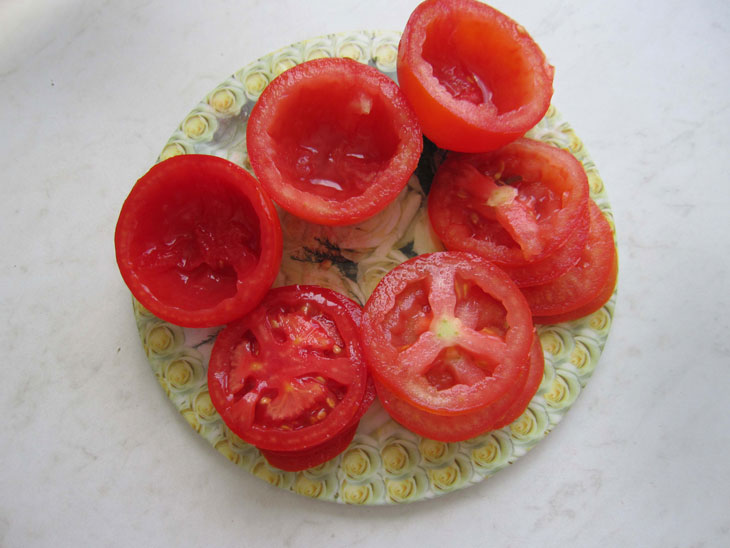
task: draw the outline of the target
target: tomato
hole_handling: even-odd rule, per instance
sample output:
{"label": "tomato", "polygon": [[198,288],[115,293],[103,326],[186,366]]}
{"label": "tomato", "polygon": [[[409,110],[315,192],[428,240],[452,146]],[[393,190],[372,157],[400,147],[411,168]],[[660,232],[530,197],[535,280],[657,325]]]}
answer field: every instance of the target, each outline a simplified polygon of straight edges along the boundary
{"label": "tomato", "polygon": [[474,0],[427,0],[419,5],[410,16],[399,44],[397,69],[399,84],[418,116],[425,135],[443,149],[467,152],[481,152],[496,149],[523,135],[543,117],[550,105],[554,69],[548,63],[539,47],[519,24],[490,6]]}
{"label": "tomato", "polygon": [[242,168],[222,158],[202,155],[185,155],[171,158],[154,166],[135,184],[121,210],[115,233],[116,258],[124,280],[136,299],[155,315],[174,324],[190,327],[216,326],[229,322],[245,314],[262,299],[277,275],[282,256],[282,236],[278,218],[273,204],[256,180]]}
{"label": "tomato", "polygon": [[247,143],[251,163],[257,176],[275,201],[288,212],[311,222],[328,225],[353,224],[374,215],[394,199],[404,187],[417,165],[423,144],[419,123],[397,84],[374,68],[349,59],[327,58],[306,62],[287,70],[269,84],[254,107],[248,122]]}
{"label": "tomato", "polygon": [[551,316],[534,316],[534,322],[542,324],[553,324],[571,321],[587,316],[599,310],[611,297],[616,287],[618,268],[618,259],[614,253],[611,272],[606,282],[603,287],[591,301],[571,311]]}
{"label": "tomato", "polygon": [[500,428],[510,423],[522,414],[536,392],[542,379],[544,367],[544,359],[538,336],[534,336],[529,359],[529,369],[502,398],[487,407],[458,415],[437,415],[418,408],[401,399],[381,384],[376,384],[381,403],[392,418],[411,431],[427,438],[445,442],[455,442],[467,440],[491,430]]}
{"label": "tomato", "polygon": [[545,363],[543,350],[538,336],[535,334],[531,349],[529,370],[525,382],[518,395],[504,413],[501,418],[492,425],[492,429],[497,429],[510,424],[522,415],[539,388],[544,375],[544,365]]}
{"label": "tomato", "polygon": [[391,270],[380,282],[365,305],[362,328],[365,355],[375,381],[415,407],[440,415],[454,415],[483,408],[502,398],[526,371],[526,361],[532,340],[533,325],[529,309],[520,291],[504,272],[489,262],[475,255],[457,252],[441,252],[416,257]]}
{"label": "tomato", "polygon": [[447,248],[476,253],[501,266],[518,267],[544,260],[562,248],[569,256],[550,260],[537,281],[545,281],[545,275],[555,277],[577,262],[585,237],[578,234],[575,242],[567,247],[566,243],[585,222],[589,192],[587,177],[581,163],[570,153],[543,142],[522,138],[494,152],[475,154],[451,154],[436,172],[429,197],[428,212],[432,226]]}
{"label": "tomato", "polygon": [[265,450],[278,451],[298,451],[310,449],[325,442],[351,426],[364,399],[367,383],[367,369],[362,354],[358,330],[362,312],[358,304],[331,290],[314,286],[286,286],[271,290],[257,308],[239,320],[230,324],[218,335],[212,351],[208,373],[208,385],[213,404],[229,428],[243,440]]}
{"label": "tomato", "polygon": [[591,200],[589,204],[590,222],[588,240],[577,264],[557,279],[542,285],[527,287],[522,289],[534,316],[545,317],[563,315],[575,311],[585,316],[583,307],[590,305],[595,306],[594,310],[600,308],[611,296],[615,282],[616,254],[613,236],[611,228],[598,206]]}
{"label": "tomato", "polygon": [[349,425],[342,431],[323,443],[308,449],[297,451],[273,451],[261,449],[261,453],[271,465],[286,471],[301,471],[317,466],[332,459],[341,453],[347,448],[354,437],[361,418],[375,400],[376,393],[374,384],[370,378],[363,400],[360,405],[357,413]]}

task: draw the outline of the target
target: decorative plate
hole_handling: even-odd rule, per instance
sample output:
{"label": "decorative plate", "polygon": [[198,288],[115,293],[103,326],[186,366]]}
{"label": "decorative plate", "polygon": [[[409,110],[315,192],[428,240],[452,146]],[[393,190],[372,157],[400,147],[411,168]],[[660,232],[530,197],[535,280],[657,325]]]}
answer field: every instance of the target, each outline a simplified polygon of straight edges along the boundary
{"label": "decorative plate", "polygon": [[[286,472],[270,467],[257,449],[240,440],[225,426],[212,405],[206,383],[206,369],[212,346],[219,328],[187,329],[161,321],[134,301],[134,313],[142,342],[152,369],[168,397],[192,427],[214,447],[239,467],[281,488],[310,497],[342,503],[363,504],[393,504],[428,499],[478,483],[516,461],[551,431],[578,397],[597,364],[611,326],[616,294],[602,309],[578,321],[538,328],[546,359],[542,385],[522,416],[509,426],[461,443],[443,443],[416,436],[390,419],[377,401],[364,417],[353,442],[343,454],[318,467],[298,473]],[[426,145],[419,168],[397,200],[372,219],[351,227],[325,227],[308,223],[280,211],[284,240],[284,257],[276,284],[316,284],[337,290],[363,303],[385,272],[414,255],[442,249],[429,229],[425,200],[433,170],[443,151]],[[245,131],[248,115],[261,92],[274,77],[297,63],[323,56],[346,56],[376,67],[394,80],[399,33],[378,31],[335,34],[294,44],[251,63],[216,87],[186,116],[163,149],[158,160],[185,153],[209,154],[224,157],[250,170],[246,149]],[[602,181],[580,140],[552,106],[543,120],[528,135],[571,151],[583,164],[588,175],[591,194],[613,226],[612,215]]]}

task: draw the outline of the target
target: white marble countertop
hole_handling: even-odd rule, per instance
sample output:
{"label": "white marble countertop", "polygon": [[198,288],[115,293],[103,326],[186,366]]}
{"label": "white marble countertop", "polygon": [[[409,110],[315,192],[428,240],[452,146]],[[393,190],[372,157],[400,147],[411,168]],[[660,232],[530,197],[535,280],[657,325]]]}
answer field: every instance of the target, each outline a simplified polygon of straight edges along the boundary
{"label": "white marble countertop", "polygon": [[60,546],[730,546],[730,471],[730,414],[726,398],[730,383],[730,222],[730,159],[730,4],[723,1],[497,1],[493,4],[525,25],[556,67],[555,103],[588,146],[606,184],[615,213],[621,260],[619,297],[612,334],[595,375],[566,419],[525,458],[483,483],[433,501],[398,507],[353,507],[312,501],[275,488],[231,465],[190,429],[163,395],[150,370],[136,332],[127,292],[114,261],[113,232],[119,209],[133,182],[147,170],[178,123],[207,92],[249,61],[295,41],[340,30],[402,28],[417,0],[289,0],[80,2],[80,0],[0,2],[0,125],[2,258],[0,264],[3,363],[0,390],[0,546]]}

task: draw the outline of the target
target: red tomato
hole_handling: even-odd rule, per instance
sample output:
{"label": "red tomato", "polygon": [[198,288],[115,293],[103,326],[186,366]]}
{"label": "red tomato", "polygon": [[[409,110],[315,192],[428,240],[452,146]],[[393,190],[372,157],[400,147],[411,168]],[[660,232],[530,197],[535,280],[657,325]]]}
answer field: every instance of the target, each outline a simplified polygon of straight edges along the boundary
{"label": "red tomato", "polygon": [[526,380],[521,390],[501,418],[492,425],[492,429],[498,429],[511,423],[521,416],[538,390],[544,375],[544,353],[538,336],[535,333],[530,355],[530,365]]}
{"label": "red tomato", "polygon": [[434,414],[416,407],[401,399],[381,384],[376,384],[379,397],[383,406],[392,418],[411,431],[427,438],[445,442],[455,442],[467,440],[491,430],[500,428],[510,423],[522,414],[536,392],[542,379],[544,367],[543,353],[538,336],[534,336],[529,359],[529,369],[513,387],[499,400],[482,409],[461,414],[447,416]]}
{"label": "red tomato", "polygon": [[418,256],[391,270],[377,286],[365,306],[362,327],[365,354],[374,380],[413,406],[439,415],[455,415],[483,408],[499,400],[526,371],[533,327],[529,309],[520,291],[503,271],[478,256],[457,252],[442,252]]}
{"label": "red tomato", "polygon": [[287,286],[271,290],[257,308],[239,320],[229,325],[218,335],[211,355],[208,373],[208,385],[213,404],[229,428],[243,440],[265,450],[280,451],[301,451],[320,445],[351,426],[364,399],[367,382],[367,370],[362,354],[358,331],[361,309],[356,303],[333,291],[315,286]]}
{"label": "red tomato", "polygon": [[443,149],[467,152],[478,152],[494,150],[523,135],[543,117],[550,105],[554,68],[548,64],[542,51],[521,26],[507,16],[487,5],[473,0],[427,0],[416,8],[406,25],[399,47],[397,68],[399,84],[418,116],[426,136]]}
{"label": "red tomato", "polygon": [[539,141],[522,138],[494,152],[478,154],[453,154],[439,167],[429,194],[428,211],[432,226],[447,248],[476,253],[500,266],[518,267],[544,260],[562,247],[570,256],[551,260],[541,272],[556,277],[576,262],[582,247],[579,233],[577,245],[564,246],[585,221],[589,192],[586,174],[580,162],[568,152]]}
{"label": "red tomato", "polygon": [[376,398],[376,393],[374,384],[370,378],[365,394],[356,415],[349,426],[333,437],[321,444],[308,449],[297,451],[273,451],[261,449],[261,453],[271,465],[286,471],[301,471],[317,466],[334,458],[346,449],[354,437],[361,418]]}
{"label": "red tomato", "polygon": [[308,221],[328,225],[354,224],[377,213],[398,195],[417,166],[423,143],[419,125],[413,112],[397,85],[376,69],[349,59],[329,58],[310,61],[287,70],[269,84],[260,97],[249,118],[247,130],[247,146],[254,171],[274,200],[287,211]]}
{"label": "red tomato", "polygon": [[534,316],[534,322],[542,324],[553,324],[571,321],[587,316],[599,310],[612,296],[616,286],[618,270],[618,260],[616,255],[614,254],[612,271],[607,281],[598,293],[595,298],[586,304],[574,310],[561,314],[550,316]]}
{"label": "red tomato", "polygon": [[[546,284],[528,287],[522,289],[534,316],[549,317],[566,314],[575,311],[583,315],[584,307],[591,305],[598,309],[610,298],[615,281],[611,283],[612,275],[615,276],[616,258],[615,246],[611,228],[598,206],[591,200],[589,204],[590,223],[588,240],[579,260],[573,267],[560,277]],[[611,285],[611,291],[608,291],[607,285]],[[599,304],[597,300],[604,299]]]}
{"label": "red tomato", "polygon": [[282,251],[282,235],[275,207],[256,180],[242,168],[222,158],[202,155],[185,155],[171,158],[156,165],[136,183],[122,207],[115,233],[116,258],[123,278],[133,295],[151,312],[162,319],[181,326],[196,327],[221,325],[240,317],[255,306],[269,289],[278,272]]}

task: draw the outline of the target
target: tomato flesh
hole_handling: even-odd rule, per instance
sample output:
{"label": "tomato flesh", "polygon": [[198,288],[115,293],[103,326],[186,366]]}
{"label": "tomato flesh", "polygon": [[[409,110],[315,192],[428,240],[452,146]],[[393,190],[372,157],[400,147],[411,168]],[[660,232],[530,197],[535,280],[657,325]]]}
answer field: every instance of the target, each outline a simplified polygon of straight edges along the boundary
{"label": "tomato flesh", "polygon": [[411,431],[427,438],[445,442],[454,442],[463,441],[504,426],[517,418],[525,409],[538,389],[544,371],[544,359],[538,336],[533,336],[529,360],[529,367],[498,400],[484,408],[456,415],[438,415],[412,405],[407,401],[400,398],[392,391],[380,383],[376,383],[379,398],[383,406],[392,418]]}
{"label": "tomato flesh", "polygon": [[398,81],[420,119],[425,135],[441,148],[465,152],[481,152],[496,149],[521,136],[541,119],[547,110],[552,96],[553,67],[548,64],[542,51],[521,26],[495,9],[474,0],[426,0],[415,9],[408,21],[400,43],[398,57]]}
{"label": "tomato flesh", "polygon": [[374,68],[349,59],[329,58],[305,62],[283,73],[269,84],[257,102],[248,121],[247,142],[251,163],[258,177],[277,203],[291,213],[308,221],[329,225],[353,224],[374,215],[394,199],[406,184],[417,165],[423,144],[419,125],[411,108],[395,83]]}
{"label": "tomato flesh", "polygon": [[221,158],[199,155],[185,155],[169,159],[155,166],[135,184],[120,213],[115,236],[117,261],[123,277],[135,297],[154,314],[172,323],[193,327],[220,325],[239,317],[255,306],[273,283],[281,260],[282,238],[278,219],[273,204],[256,180],[243,169]]}
{"label": "tomato flesh", "polygon": [[311,448],[297,451],[274,451],[262,449],[261,453],[271,465],[286,471],[300,471],[317,466],[334,458],[345,450],[355,436],[360,419],[373,403],[376,397],[375,385],[370,378],[363,400],[360,405],[357,413],[348,426],[340,432],[324,442]]}
{"label": "tomato flesh", "polygon": [[[574,234],[576,241],[564,250],[565,256],[558,256],[553,266],[564,271],[576,261],[586,234],[576,233],[585,222],[589,192],[587,177],[580,162],[568,152],[535,140],[523,138],[491,153],[450,155],[437,171],[429,194],[428,211],[432,226],[447,248],[476,253],[499,265],[512,268],[533,264],[555,254]],[[542,266],[544,273],[535,281],[540,281],[551,273],[551,263]]]}
{"label": "tomato flesh", "polygon": [[482,408],[501,398],[526,369],[525,363],[532,339],[532,320],[524,298],[519,290],[504,272],[478,256],[456,252],[443,252],[417,256],[392,270],[381,280],[366,304],[361,332],[366,356],[374,379],[411,405],[440,415],[454,415]]}
{"label": "tomato flesh", "polygon": [[350,426],[366,393],[367,369],[362,356],[358,333],[361,310],[357,304],[334,291],[314,286],[287,286],[271,290],[257,308],[239,320],[229,325],[218,335],[212,352],[208,374],[208,383],[212,402],[228,427],[242,439],[262,449],[277,451],[305,450],[321,444]]}

